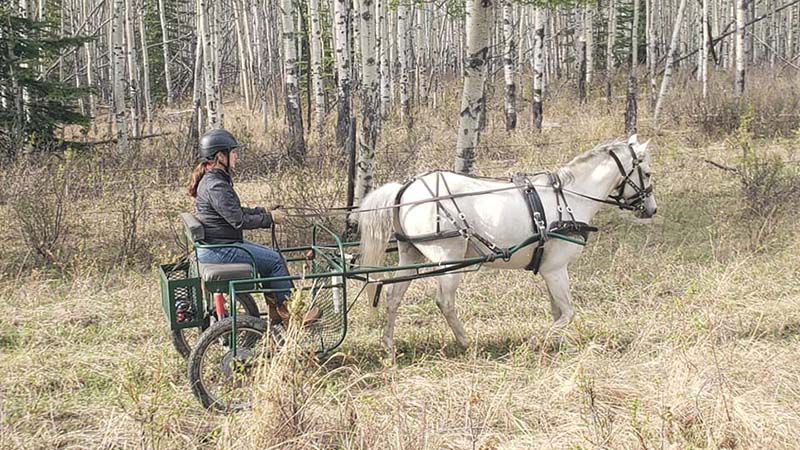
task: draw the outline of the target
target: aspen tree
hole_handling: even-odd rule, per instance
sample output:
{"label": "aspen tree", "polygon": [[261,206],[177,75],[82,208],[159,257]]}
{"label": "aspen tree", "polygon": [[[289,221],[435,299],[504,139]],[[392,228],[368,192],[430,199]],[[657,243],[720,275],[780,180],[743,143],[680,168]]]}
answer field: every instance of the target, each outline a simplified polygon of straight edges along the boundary
{"label": "aspen tree", "polygon": [[533,85],[532,108],[532,121],[535,128],[541,130],[543,119],[543,84],[544,61],[543,57],[544,43],[544,15],[541,7],[536,6],[534,14],[534,30],[533,57]]}
{"label": "aspen tree", "polygon": [[219,87],[215,82],[215,75],[214,62],[216,51],[213,46],[209,17],[209,0],[198,0],[199,16],[199,32],[202,37],[203,57],[203,72],[205,84],[205,91],[208,125],[213,129],[223,128],[223,120],[219,110]]}
{"label": "aspen tree", "polygon": [[734,96],[739,97],[743,95],[745,87],[745,34],[746,12],[746,0],[736,0],[736,9],[735,13],[736,17],[735,59],[735,69]]}
{"label": "aspen tree", "polygon": [[167,93],[167,105],[171,105],[174,99],[174,94],[172,84],[171,57],[170,53],[168,27],[167,24],[164,0],[158,0],[159,18],[162,34],[162,48],[164,63],[165,86]]}
{"label": "aspen tree", "polygon": [[286,119],[288,123],[291,142],[288,154],[290,158],[296,162],[301,162],[305,157],[305,145],[302,118],[299,99],[297,56],[295,21],[296,11],[294,0],[281,0],[283,35],[283,51],[284,79],[286,95]]}
{"label": "aspen tree", "polygon": [[338,82],[337,97],[337,115],[336,138],[337,145],[343,147],[349,136],[351,111],[350,110],[351,102],[350,69],[350,53],[348,47],[349,37],[348,20],[350,8],[349,0],[334,0],[334,22],[335,44],[336,63]]}
{"label": "aspen tree", "polygon": [[358,18],[360,22],[361,57],[362,75],[361,98],[361,139],[358,146],[359,150],[357,156],[354,204],[360,204],[361,199],[372,189],[374,156],[380,125],[379,102],[380,89],[377,63],[375,5],[372,0],[361,0]]}
{"label": "aspen tree", "polygon": [[388,117],[389,112],[389,108],[391,104],[391,85],[390,62],[390,51],[391,43],[389,37],[389,22],[387,19],[386,0],[377,0],[376,4],[376,8],[378,16],[379,44],[379,63],[380,85],[380,113],[382,118]]}
{"label": "aspen tree", "polygon": [[625,122],[625,127],[626,135],[631,136],[637,133],[637,116],[638,112],[637,97],[637,79],[636,72],[638,64],[638,44],[639,0],[634,0],[633,5],[634,14],[632,19],[631,34],[630,61],[629,74],[627,84]]}
{"label": "aspen tree", "polygon": [[616,28],[616,0],[608,0],[608,24],[607,37],[606,60],[606,98],[609,104],[612,100],[612,84],[614,60],[614,51]]}
{"label": "aspen tree", "polygon": [[113,90],[117,143],[117,148],[120,153],[125,154],[128,150],[128,136],[126,112],[125,97],[125,65],[124,32],[125,22],[124,18],[125,0],[115,0],[113,6],[113,15],[112,19],[113,35]]}
{"label": "aspen tree", "polygon": [[326,111],[325,96],[322,74],[322,57],[323,51],[322,34],[319,15],[319,0],[308,0],[308,12],[311,25],[310,47],[311,65],[311,70],[313,86],[313,94],[316,113],[316,118],[318,125],[321,129]]}
{"label": "aspen tree", "polygon": [[407,127],[410,128],[413,122],[410,107],[410,90],[409,69],[411,54],[411,46],[409,40],[409,34],[410,30],[409,23],[411,19],[407,2],[409,0],[400,0],[397,9],[397,30],[398,48],[399,70],[398,79],[399,83],[400,103],[401,117],[405,122]]}
{"label": "aspen tree", "polygon": [[146,38],[146,32],[144,20],[144,11],[140,11],[138,15],[138,22],[140,34],[142,52],[143,70],[143,95],[145,115],[148,133],[152,134],[153,130],[153,123],[151,99],[150,86],[150,78],[149,74],[150,70],[149,57]]}
{"label": "aspen tree", "polygon": [[509,0],[503,0],[503,34],[505,42],[503,61],[504,81],[505,81],[504,96],[505,112],[506,130],[513,130],[516,126],[517,117],[516,106],[516,85],[514,79],[516,69],[515,65],[516,43],[514,34],[513,17],[513,6]]}
{"label": "aspen tree", "polygon": [[491,0],[467,0],[466,6],[467,22],[467,54],[468,60],[464,72],[464,82],[460,112],[455,165],[455,171],[462,173],[471,173],[474,163],[475,151],[480,141],[480,119],[486,107],[486,102],[484,80],[489,48],[489,20],[493,5]]}
{"label": "aspen tree", "polygon": [[128,67],[128,84],[131,103],[131,111],[132,133],[134,137],[138,137],[140,129],[139,121],[140,117],[139,99],[138,92],[138,71],[139,67],[136,55],[136,44],[133,20],[133,15],[135,11],[134,0],[125,0],[125,18],[126,40],[126,52]]}
{"label": "aspen tree", "polygon": [[653,117],[654,128],[658,129],[660,111],[662,107],[664,98],[665,98],[672,75],[672,68],[682,22],[687,0],[681,0],[674,26],[672,36],[669,47],[667,51],[667,57],[665,69],[659,94],[657,99]]}

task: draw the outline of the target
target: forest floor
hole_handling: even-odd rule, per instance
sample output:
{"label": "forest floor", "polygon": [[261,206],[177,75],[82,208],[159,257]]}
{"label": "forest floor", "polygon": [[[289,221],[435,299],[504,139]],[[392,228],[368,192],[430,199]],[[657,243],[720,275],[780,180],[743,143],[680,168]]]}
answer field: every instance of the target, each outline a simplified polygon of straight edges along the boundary
{"label": "forest floor", "polygon": [[[543,281],[529,272],[484,270],[467,276],[458,293],[457,307],[472,344],[467,350],[459,349],[434,302],[434,281],[415,282],[402,303],[396,334],[397,364],[387,364],[380,343],[381,319],[363,298],[351,311],[349,335],[335,356],[321,368],[305,368],[299,377],[285,377],[285,384],[259,387],[259,405],[252,411],[226,416],[206,413],[190,393],[185,363],[171,347],[160,304],[156,264],[177,255],[172,230],[175,212],[191,208],[179,185],[148,187],[149,209],[140,233],[152,262],[137,265],[104,262],[100,259],[63,265],[61,270],[36,268],[20,238],[12,233],[1,239],[5,257],[0,287],[6,300],[0,303],[0,449],[113,448],[193,449],[339,448],[344,449],[592,449],[795,449],[800,441],[800,233],[794,199],[783,199],[767,217],[755,215],[736,175],[707,165],[705,158],[730,166],[743,165],[742,146],[789,161],[781,170],[797,177],[799,137],[743,136],[730,131],[711,136],[676,120],[655,134],[643,113],[640,137],[651,140],[658,216],[646,222],[609,207],[600,212],[595,223],[601,228],[570,271],[576,319],[561,336],[551,336],[549,304]],[[581,109],[563,103],[547,109],[547,128],[541,135],[527,129],[527,116],[520,115],[521,129],[507,135],[499,114],[491,116],[478,161],[478,173],[492,175],[557,167],[584,149],[621,134],[621,99],[608,112],[603,100]],[[314,203],[320,207],[341,202],[341,172],[320,157],[313,170],[258,169],[252,159],[271,138],[255,138],[257,124],[231,106],[227,119],[254,144],[243,155],[244,179],[236,184],[244,201],[253,205]],[[409,135],[398,124],[385,127],[377,177],[381,182],[453,163],[455,114],[432,114],[417,119],[422,126]],[[100,197],[83,199],[80,225],[72,231],[74,259],[107,252],[119,223],[101,215],[120,207]],[[0,205],[3,229],[16,230],[10,202]],[[291,410],[297,413],[291,421],[281,414]],[[267,234],[255,234],[253,239],[266,242]],[[440,107],[455,111],[455,100]]]}

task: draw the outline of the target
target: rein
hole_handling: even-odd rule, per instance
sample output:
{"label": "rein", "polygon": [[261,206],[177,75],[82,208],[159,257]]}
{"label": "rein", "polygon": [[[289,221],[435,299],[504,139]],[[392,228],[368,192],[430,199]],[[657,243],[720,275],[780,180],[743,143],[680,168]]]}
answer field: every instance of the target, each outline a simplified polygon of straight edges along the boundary
{"label": "rein", "polygon": [[[644,188],[644,176],[638,159],[631,145],[627,145],[632,157],[632,166],[630,171],[626,172],[622,163],[616,153],[609,151],[618,168],[623,179],[618,187],[616,195],[610,195],[608,199],[602,199],[561,187],[550,184],[530,184],[534,187],[552,189],[556,191],[560,191],[597,202],[616,206],[624,210],[636,211],[644,209],[644,201],[652,195],[653,190],[652,186]],[[488,194],[513,190],[521,190],[520,186],[514,185],[505,187],[437,196],[432,198],[368,209],[360,209],[356,206],[326,208],[322,210],[329,215],[337,214],[345,215],[365,213],[417,205],[440,201]],[[288,217],[301,218],[311,218],[320,217],[322,213],[302,213],[300,214],[288,214]],[[634,189],[635,193],[632,197],[623,197],[626,184]],[[302,207],[286,207],[285,209],[300,211],[318,210],[314,208]],[[631,178],[636,171],[640,182],[638,186]]]}

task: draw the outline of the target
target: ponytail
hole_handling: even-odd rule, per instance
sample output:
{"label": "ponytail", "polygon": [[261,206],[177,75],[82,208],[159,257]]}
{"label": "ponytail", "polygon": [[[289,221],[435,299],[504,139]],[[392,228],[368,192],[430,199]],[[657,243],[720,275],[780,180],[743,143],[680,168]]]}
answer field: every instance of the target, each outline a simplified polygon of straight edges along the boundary
{"label": "ponytail", "polygon": [[[227,173],[228,169],[228,159],[227,152],[221,151],[214,155],[212,160],[203,161],[198,164],[193,171],[190,178],[187,190],[189,196],[196,197],[199,183],[208,170],[221,165]],[[220,156],[225,155],[224,159]],[[222,161],[226,161],[223,165]]]}
{"label": "ponytail", "polygon": [[191,175],[187,190],[189,196],[193,197],[197,197],[197,189],[201,179],[205,175],[206,171],[206,162],[200,162],[194,169]]}

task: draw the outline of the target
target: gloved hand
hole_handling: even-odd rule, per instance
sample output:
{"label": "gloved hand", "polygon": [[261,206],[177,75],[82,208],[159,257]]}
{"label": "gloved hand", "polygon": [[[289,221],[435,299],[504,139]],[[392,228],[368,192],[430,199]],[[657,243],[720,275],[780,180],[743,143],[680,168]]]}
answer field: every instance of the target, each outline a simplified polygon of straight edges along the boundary
{"label": "gloved hand", "polygon": [[283,223],[285,219],[287,214],[285,210],[279,209],[275,209],[271,211],[270,212],[273,223],[279,225]]}

